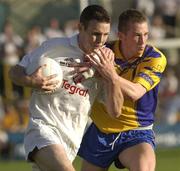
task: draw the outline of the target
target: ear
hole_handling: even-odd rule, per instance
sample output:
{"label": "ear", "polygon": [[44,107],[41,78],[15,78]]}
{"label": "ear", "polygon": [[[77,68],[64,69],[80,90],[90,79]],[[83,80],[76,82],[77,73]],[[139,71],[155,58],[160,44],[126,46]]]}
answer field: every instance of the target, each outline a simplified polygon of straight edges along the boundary
{"label": "ear", "polygon": [[124,37],[124,33],[120,32],[118,32],[118,36],[119,40],[122,40]]}
{"label": "ear", "polygon": [[82,23],[78,23],[78,28],[79,32],[84,30],[84,25]]}

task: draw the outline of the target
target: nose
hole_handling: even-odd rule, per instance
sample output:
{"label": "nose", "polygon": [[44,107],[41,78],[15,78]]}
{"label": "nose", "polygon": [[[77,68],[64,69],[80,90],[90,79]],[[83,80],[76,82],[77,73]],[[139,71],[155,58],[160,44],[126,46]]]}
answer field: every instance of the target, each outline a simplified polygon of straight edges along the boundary
{"label": "nose", "polygon": [[145,44],[147,40],[147,36],[146,35],[142,35],[141,37],[140,35],[139,42],[141,44]]}
{"label": "nose", "polygon": [[144,44],[145,41],[144,36],[140,36],[139,40],[140,44]]}
{"label": "nose", "polygon": [[103,43],[104,39],[104,36],[102,35],[98,35],[96,40],[98,44],[99,43]]}

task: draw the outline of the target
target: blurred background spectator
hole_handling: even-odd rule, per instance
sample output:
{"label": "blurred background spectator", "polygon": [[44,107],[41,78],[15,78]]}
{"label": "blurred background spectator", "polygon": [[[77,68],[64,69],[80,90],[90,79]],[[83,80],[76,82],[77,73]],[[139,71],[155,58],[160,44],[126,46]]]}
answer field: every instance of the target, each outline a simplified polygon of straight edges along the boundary
{"label": "blurred background spectator", "polygon": [[178,121],[178,112],[180,112],[180,96],[178,92],[179,84],[178,77],[177,77],[173,68],[167,68],[161,82],[160,87],[159,95],[160,99],[159,100],[159,104],[161,116],[161,122],[164,122],[165,124],[172,125],[177,123]]}
{"label": "blurred background spectator", "polygon": [[166,26],[166,30],[168,34],[166,35],[169,37],[173,37],[177,36],[175,34],[175,30],[177,23],[176,24],[177,18],[179,16],[177,16],[179,8],[180,8],[180,1],[178,0],[158,0],[156,1],[157,7],[156,11],[161,14],[164,22]]}
{"label": "blurred background spectator", "polygon": [[64,32],[66,36],[70,36],[74,34],[78,33],[78,20],[76,19],[74,20],[70,20],[66,22],[64,28]]}
{"label": "blurred background spectator", "polygon": [[46,37],[42,31],[41,27],[37,25],[34,25],[33,27],[28,30],[25,38],[24,49],[24,51],[25,55],[26,53],[30,53],[33,49],[37,48],[40,44],[46,40]]}
{"label": "blurred background spectator", "polygon": [[151,20],[154,14],[155,10],[155,5],[154,0],[135,0],[134,3],[134,8],[135,8],[141,11],[145,14],[146,14],[147,17]]}
{"label": "blurred background spectator", "polygon": [[63,31],[60,29],[60,25],[59,21],[55,18],[52,18],[51,20],[50,18],[49,25],[47,28],[45,28],[44,34],[45,32],[45,36],[49,39],[49,38],[58,37],[63,37],[64,35]]}
{"label": "blurred background spectator", "polygon": [[[1,63],[0,61],[1,69],[1,73],[0,71],[1,77],[1,94],[13,100],[14,96],[20,96],[18,95],[22,94],[21,89],[20,87],[13,84],[11,85],[8,77],[8,73],[9,67],[10,67],[17,64],[19,61],[22,55],[23,49],[23,44],[24,42],[21,36],[16,33],[15,34],[14,28],[11,22],[10,21],[6,21],[2,33],[0,33],[0,50],[1,58],[0,56]],[[4,88],[7,87],[8,87],[10,91],[6,91],[8,90]]]}
{"label": "blurred background spectator", "polygon": [[157,15],[154,15],[150,23],[150,30],[149,35],[150,39],[156,40],[161,39],[167,38],[166,37],[166,32],[165,25],[163,19],[161,15],[155,14]]}

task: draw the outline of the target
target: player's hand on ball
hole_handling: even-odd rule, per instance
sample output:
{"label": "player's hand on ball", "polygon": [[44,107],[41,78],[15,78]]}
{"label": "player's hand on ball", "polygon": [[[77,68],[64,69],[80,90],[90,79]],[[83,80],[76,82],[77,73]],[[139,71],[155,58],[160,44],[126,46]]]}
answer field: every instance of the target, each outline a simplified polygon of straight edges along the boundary
{"label": "player's hand on ball", "polygon": [[74,83],[76,84],[82,82],[87,79],[87,75],[84,73],[88,73],[90,68],[91,68],[91,63],[90,65],[89,59],[88,61],[85,55],[84,57],[84,61],[82,62],[76,63],[71,67],[74,67],[73,74],[74,74],[73,79]]}
{"label": "player's hand on ball", "polygon": [[98,72],[103,78],[107,79],[111,79],[112,74],[115,72],[116,72],[114,66],[114,54],[111,49],[104,47],[94,51],[93,53],[89,55],[89,59],[91,63],[91,64]]}
{"label": "player's hand on ball", "polygon": [[37,60],[32,61],[31,65],[30,65],[26,68],[26,72],[28,76],[29,74],[31,81],[31,87],[40,92],[41,93],[48,93],[53,92],[58,89],[61,85],[63,78],[63,73],[61,67],[58,62],[57,62],[53,59],[46,57],[44,57]]}
{"label": "player's hand on ball", "polygon": [[42,65],[44,66],[41,66],[34,72],[30,75],[31,77],[32,82],[32,86],[30,87],[37,89],[50,92],[51,91],[53,91],[56,87],[58,85],[59,81],[56,79],[57,75],[55,74],[48,76],[43,76],[42,71],[45,66],[46,68],[46,65]]}

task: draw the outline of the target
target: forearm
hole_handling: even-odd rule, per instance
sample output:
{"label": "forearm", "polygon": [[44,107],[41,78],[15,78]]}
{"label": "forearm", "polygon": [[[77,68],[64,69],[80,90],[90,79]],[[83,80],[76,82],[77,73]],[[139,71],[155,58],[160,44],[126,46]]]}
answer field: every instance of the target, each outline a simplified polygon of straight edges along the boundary
{"label": "forearm", "polygon": [[118,79],[114,79],[111,81],[106,81],[107,94],[106,98],[106,102],[107,110],[111,117],[116,118],[120,116],[121,114],[122,107],[123,105],[124,99],[121,89],[120,83]]}
{"label": "forearm", "polygon": [[141,85],[137,83],[134,83],[121,77],[119,77],[119,81],[121,86],[121,90],[125,98],[126,97],[127,97],[133,100],[134,101],[138,100],[140,98],[146,93],[146,89]]}
{"label": "forearm", "polygon": [[17,65],[13,67],[12,67],[9,72],[9,77],[16,85],[25,86],[31,87],[32,83],[31,78],[27,75],[25,73],[24,68],[18,65]]}

